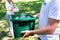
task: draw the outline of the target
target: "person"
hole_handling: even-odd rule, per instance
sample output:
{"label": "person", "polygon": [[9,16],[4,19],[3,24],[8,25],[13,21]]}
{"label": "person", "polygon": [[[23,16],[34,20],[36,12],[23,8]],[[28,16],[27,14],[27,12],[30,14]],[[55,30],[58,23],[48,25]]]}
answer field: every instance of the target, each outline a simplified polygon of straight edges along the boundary
{"label": "person", "polygon": [[24,38],[28,37],[32,34],[38,34],[38,40],[41,40],[39,39],[44,40],[59,40],[60,28],[60,0],[44,0],[43,4],[42,5],[39,17],[38,22],[38,29],[36,30],[31,30],[27,32],[23,32],[25,33],[22,38],[24,39]]}
{"label": "person", "polygon": [[12,22],[10,21],[11,15],[14,15],[14,10],[13,12],[14,6],[13,1],[11,0],[6,0],[6,4],[5,4],[7,12],[6,13],[6,20],[8,24],[9,31],[8,32],[8,36],[12,36],[11,30],[12,32],[12,25],[11,27],[12,23],[11,25]]}

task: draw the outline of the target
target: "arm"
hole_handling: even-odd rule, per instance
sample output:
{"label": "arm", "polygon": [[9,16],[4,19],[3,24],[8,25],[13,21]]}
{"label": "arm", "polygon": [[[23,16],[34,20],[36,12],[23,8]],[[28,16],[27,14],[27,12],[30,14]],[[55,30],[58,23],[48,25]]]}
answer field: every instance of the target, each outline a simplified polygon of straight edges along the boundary
{"label": "arm", "polygon": [[13,8],[11,6],[7,1],[6,4],[6,9],[9,11],[13,11]]}
{"label": "arm", "polygon": [[33,15],[33,16],[37,18],[39,18],[40,13],[37,13],[39,14]]}
{"label": "arm", "polygon": [[13,11],[13,8],[9,6],[7,9],[10,11]]}
{"label": "arm", "polygon": [[43,28],[36,30],[34,30],[30,33],[37,34],[53,34],[54,33],[56,28],[57,28],[59,21],[58,20],[50,19],[49,17],[48,24],[44,27]]}
{"label": "arm", "polygon": [[31,34],[42,34],[40,35],[44,34],[42,35],[49,34],[53,34],[55,31],[59,22],[60,21],[56,20],[50,18],[48,19],[48,23],[45,27],[35,30],[33,30],[27,33],[23,36],[23,38],[29,36]]}

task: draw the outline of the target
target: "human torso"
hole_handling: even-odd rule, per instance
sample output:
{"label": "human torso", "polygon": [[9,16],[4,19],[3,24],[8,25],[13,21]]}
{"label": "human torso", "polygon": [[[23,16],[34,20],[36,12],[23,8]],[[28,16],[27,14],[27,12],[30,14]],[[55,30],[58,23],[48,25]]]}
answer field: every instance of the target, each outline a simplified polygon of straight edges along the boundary
{"label": "human torso", "polygon": [[10,15],[14,14],[13,10],[12,11],[9,11],[8,9],[9,5],[12,9],[14,8],[14,6],[12,2],[8,3],[6,0],[6,10],[7,10],[6,14]]}
{"label": "human torso", "polygon": [[[39,27],[37,28],[41,28],[45,26],[46,24],[47,26],[49,12],[51,7],[50,5],[53,5],[48,2],[46,4],[46,2],[42,4],[42,6],[39,18],[39,26],[38,24]],[[39,37],[43,40],[48,40],[50,38],[54,38],[58,37],[58,36],[60,33],[59,34],[60,30],[60,24],[59,22],[58,26],[55,31],[53,35],[39,35]],[[51,1],[50,0],[50,2],[51,2]],[[52,12],[51,11],[51,13],[52,13]]]}

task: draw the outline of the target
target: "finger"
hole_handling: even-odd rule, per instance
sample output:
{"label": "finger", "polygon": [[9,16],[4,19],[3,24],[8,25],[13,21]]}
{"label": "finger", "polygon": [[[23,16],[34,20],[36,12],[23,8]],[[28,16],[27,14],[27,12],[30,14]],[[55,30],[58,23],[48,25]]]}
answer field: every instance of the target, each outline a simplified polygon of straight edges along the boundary
{"label": "finger", "polygon": [[26,32],[23,37],[24,38],[28,37],[28,34]]}
{"label": "finger", "polygon": [[23,38],[25,38],[25,34],[24,33]]}

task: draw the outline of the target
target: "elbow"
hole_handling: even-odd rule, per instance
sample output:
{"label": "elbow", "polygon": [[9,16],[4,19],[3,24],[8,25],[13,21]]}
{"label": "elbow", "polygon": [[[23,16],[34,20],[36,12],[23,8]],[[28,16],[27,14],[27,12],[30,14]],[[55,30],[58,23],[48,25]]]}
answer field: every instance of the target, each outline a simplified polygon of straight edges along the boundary
{"label": "elbow", "polygon": [[52,30],[51,30],[47,33],[52,34],[55,32]]}
{"label": "elbow", "polygon": [[50,26],[49,28],[48,26],[47,33],[50,34],[54,34],[55,30],[55,29]]}
{"label": "elbow", "polygon": [[55,32],[49,32],[49,34],[53,34]]}

